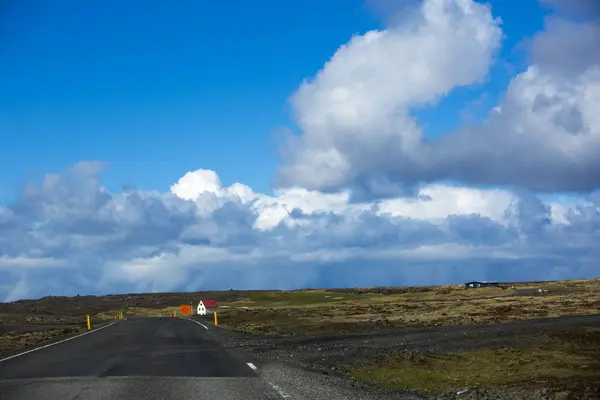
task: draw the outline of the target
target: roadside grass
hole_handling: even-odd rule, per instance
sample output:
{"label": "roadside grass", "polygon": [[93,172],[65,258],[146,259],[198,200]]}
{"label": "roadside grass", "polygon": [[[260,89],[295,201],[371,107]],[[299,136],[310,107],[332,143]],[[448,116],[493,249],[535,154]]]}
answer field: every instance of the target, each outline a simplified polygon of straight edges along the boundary
{"label": "roadside grass", "polygon": [[41,331],[25,332],[11,332],[0,335],[0,353],[7,351],[34,345],[42,343],[55,338],[82,332],[86,330],[84,326],[79,327],[76,326],[72,327],[66,327],[42,330]]}
{"label": "roadside grass", "polygon": [[156,308],[134,307],[128,307],[123,310],[124,316],[133,316],[156,317],[172,317],[174,312],[179,316],[179,306],[170,306],[162,308]]}
{"label": "roadside grass", "polygon": [[326,304],[337,303],[347,301],[368,300],[376,296],[373,295],[362,295],[354,293],[338,293],[315,289],[316,290],[288,291],[276,291],[257,293],[252,293],[246,298],[230,302],[226,302],[218,303],[225,306],[232,307],[265,308],[310,307]]}
{"label": "roadside grass", "polygon": [[[256,334],[273,333],[277,334],[355,332],[379,328],[402,327],[417,327],[495,323],[550,317],[593,314],[600,314],[600,280],[540,283],[536,284],[515,284],[510,288],[495,288],[465,289],[460,285],[449,285],[437,287],[415,288],[328,289],[324,290],[280,291],[253,293],[246,298],[220,304],[220,324],[235,330]],[[538,293],[539,288],[548,292]]]}
{"label": "roadside grass", "polygon": [[122,310],[111,310],[109,311],[102,312],[91,316],[92,320],[112,320],[116,319],[117,314]]}
{"label": "roadside grass", "polygon": [[81,319],[81,317],[69,316],[38,315],[23,314],[5,314],[0,316],[0,324],[18,324],[35,325],[40,324],[44,325],[53,324],[61,324],[78,323]]}
{"label": "roadside grass", "polygon": [[586,329],[575,332],[568,332],[539,336],[539,340],[525,341],[528,345],[521,347],[484,348],[464,351],[429,354],[409,352],[398,352],[356,368],[351,372],[352,378],[382,387],[409,390],[414,390],[431,395],[439,395],[470,387],[494,389],[509,385],[525,385],[543,381],[568,382],[579,380],[594,382],[600,381],[600,329]]}
{"label": "roadside grass", "polygon": [[[236,330],[259,334],[271,332],[282,333],[336,333],[353,332],[371,329],[375,327],[439,325],[453,316],[443,312],[447,308],[456,309],[456,300],[505,295],[511,292],[500,288],[484,288],[477,290],[466,290],[460,285],[448,285],[436,287],[377,288],[335,289],[311,289],[288,291],[273,291],[251,292],[246,297],[228,302],[219,302],[219,312],[221,319],[221,324]],[[152,316],[169,316],[179,311],[178,307],[154,308],[130,307],[124,311],[129,315]],[[460,307],[471,315],[479,313],[476,309],[469,311],[469,305],[465,303]],[[464,318],[462,314],[459,321],[452,320],[452,323],[471,323],[470,317]]]}
{"label": "roadside grass", "polygon": [[[219,315],[221,324],[235,330],[259,334],[271,332],[281,334],[304,333],[340,333],[361,331],[376,328],[440,326],[445,325],[465,325],[485,323],[496,323],[537,318],[600,313],[600,293],[587,292],[538,296],[522,296],[486,298],[444,298],[437,301],[416,300],[413,293],[402,295],[339,295],[317,290],[308,292],[277,292],[259,293],[256,297],[224,304],[220,302]],[[153,308],[129,307],[124,310],[125,315],[167,317],[179,312],[178,305],[157,309]],[[117,311],[113,310],[94,316],[98,318],[111,319]],[[476,292],[476,290],[462,290],[466,292]]]}
{"label": "roadside grass", "polygon": [[168,317],[172,316],[174,311],[179,315],[179,306],[171,306],[162,308],[157,309],[155,308],[133,307],[129,307],[124,310],[124,316],[132,315],[136,316],[155,317]]}
{"label": "roadside grass", "polygon": [[506,283],[499,287],[467,289],[461,284],[440,286],[310,289],[287,291],[237,291],[155,294],[137,294],[68,298],[56,297],[5,304],[2,322],[34,323],[46,321],[49,317],[38,313],[49,307],[57,307],[61,315],[77,314],[71,318],[86,318],[81,309],[95,309],[92,319],[112,319],[119,310],[126,315],[159,316],[167,317],[179,311],[179,304],[186,304],[193,298],[211,297],[218,299],[220,324],[235,330],[260,334],[272,332],[280,334],[309,333],[343,333],[395,327],[415,327],[508,322],[536,318],[600,313],[600,279],[569,281]]}

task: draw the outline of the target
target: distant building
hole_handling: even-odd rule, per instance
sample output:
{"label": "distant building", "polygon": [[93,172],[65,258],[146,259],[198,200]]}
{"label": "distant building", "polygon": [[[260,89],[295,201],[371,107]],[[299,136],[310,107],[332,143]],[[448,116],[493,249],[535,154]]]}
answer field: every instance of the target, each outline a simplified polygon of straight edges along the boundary
{"label": "distant building", "polygon": [[469,282],[465,283],[465,288],[467,289],[472,288],[493,287],[498,287],[500,286],[499,282],[495,281],[471,281],[473,282]]}
{"label": "distant building", "polygon": [[213,299],[204,299],[199,301],[199,303],[197,307],[197,314],[200,315],[205,315],[210,312],[214,311],[218,308],[216,301]]}

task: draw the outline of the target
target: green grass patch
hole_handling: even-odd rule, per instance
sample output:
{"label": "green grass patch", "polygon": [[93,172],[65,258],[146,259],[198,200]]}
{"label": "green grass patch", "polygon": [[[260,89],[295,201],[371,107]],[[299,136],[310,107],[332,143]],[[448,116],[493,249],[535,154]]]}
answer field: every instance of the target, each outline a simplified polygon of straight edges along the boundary
{"label": "green grass patch", "polygon": [[[308,290],[304,291],[277,291],[256,293],[252,293],[248,295],[247,299],[238,302],[250,307],[259,307],[263,308],[268,307],[275,308],[298,307],[302,307],[332,303],[357,300],[367,300],[374,295],[369,294],[343,293],[329,293],[322,290]],[[234,306],[237,304],[228,304]]]}
{"label": "green grass patch", "polygon": [[576,333],[572,332],[542,337],[529,347],[518,348],[514,347],[487,348],[458,352],[450,352],[434,354],[424,354],[408,352],[394,354],[354,370],[352,374],[354,378],[383,387],[418,391],[432,395],[437,395],[467,387],[479,387],[487,389],[496,389],[504,386],[547,379],[561,380],[575,378],[600,378],[600,330],[583,330]]}
{"label": "green grass patch", "polygon": [[408,302],[449,299],[447,300],[492,296],[503,296],[514,292],[514,289],[490,288],[473,289],[467,290],[457,285],[434,288],[428,288],[422,291],[409,291],[402,293],[399,289],[395,292],[385,294],[374,292],[370,292],[366,289],[345,290],[341,291],[325,290],[275,291],[249,293],[247,297],[233,302],[223,303],[233,307],[238,306],[265,308],[307,307],[339,303],[375,303]]}
{"label": "green grass patch", "polygon": [[0,353],[10,350],[13,350],[46,342],[46,341],[64,336],[82,332],[86,330],[83,326],[73,326],[69,327],[65,327],[29,332],[12,332],[0,335]]}
{"label": "green grass patch", "polygon": [[110,310],[112,311],[107,311],[95,314],[90,317],[94,320],[104,320],[117,319],[115,318],[120,311],[116,311]]}

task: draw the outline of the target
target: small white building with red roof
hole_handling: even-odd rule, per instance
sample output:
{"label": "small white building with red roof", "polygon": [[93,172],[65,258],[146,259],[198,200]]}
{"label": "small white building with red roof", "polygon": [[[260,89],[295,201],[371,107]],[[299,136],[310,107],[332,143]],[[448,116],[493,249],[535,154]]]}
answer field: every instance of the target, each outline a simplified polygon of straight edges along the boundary
{"label": "small white building with red roof", "polygon": [[207,315],[207,313],[215,311],[218,308],[217,303],[214,299],[204,299],[199,301],[199,303],[197,307],[197,314],[200,315]]}

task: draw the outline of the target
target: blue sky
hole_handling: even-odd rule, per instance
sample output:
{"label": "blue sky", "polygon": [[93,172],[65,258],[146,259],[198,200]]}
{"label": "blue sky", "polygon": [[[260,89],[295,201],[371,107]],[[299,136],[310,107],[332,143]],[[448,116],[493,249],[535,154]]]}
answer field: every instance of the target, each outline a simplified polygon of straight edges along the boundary
{"label": "blue sky", "polygon": [[[600,85],[600,13],[585,0],[445,0],[258,1],[98,2],[32,0],[4,2],[0,15],[0,233],[0,300],[55,294],[241,287],[276,287],[446,283],[472,279],[526,279],[591,277],[599,275],[600,203],[600,121],[592,110]],[[360,274],[366,266],[372,271],[368,280]]]}
{"label": "blue sky", "polygon": [[166,190],[183,172],[200,167],[218,170],[224,181],[243,180],[262,190],[268,189],[276,161],[274,148],[269,140],[272,130],[289,123],[286,99],[303,78],[312,75],[335,49],[352,34],[376,27],[377,23],[360,2],[347,2],[343,8],[334,3],[266,1],[262,3],[181,1],[175,5],[160,1],[139,3],[62,1],[54,2],[10,2],[3,23],[0,107],[2,111],[0,127],[9,146],[3,146],[2,166],[18,173],[2,177],[1,186],[15,184],[15,178],[30,171],[43,172],[60,170],[82,159],[99,159],[111,164],[105,175],[106,184],[113,188],[126,184]]}
{"label": "blue sky", "polygon": [[[89,3],[63,0],[51,3],[43,1],[9,2],[3,13],[0,74],[0,127],[4,143],[0,156],[0,168],[11,172],[0,176],[3,198],[13,195],[15,187],[30,177],[61,170],[81,160],[101,160],[110,164],[104,174],[104,183],[113,190],[129,184],[146,189],[166,190],[183,172],[199,168],[216,169],[224,182],[242,181],[260,191],[269,191],[277,161],[276,143],[271,140],[272,132],[283,126],[293,126],[287,99],[304,78],[312,76],[341,44],[352,35],[384,26],[373,5],[361,1],[329,2],[308,1],[216,2],[181,1],[174,5],[160,1],[148,1],[143,4],[112,1]],[[427,133],[434,135],[453,130],[461,121],[460,110],[485,91],[487,97],[472,110],[478,116],[487,111],[510,78],[505,62],[515,69],[523,69],[523,54],[514,47],[542,26],[543,11],[534,0],[519,2],[500,0],[492,3],[497,15],[501,16],[506,36],[502,62],[495,65],[486,84],[460,90],[441,102],[439,107],[416,112]]]}

